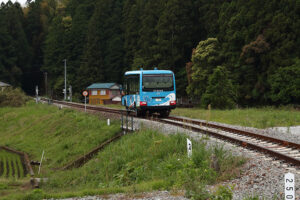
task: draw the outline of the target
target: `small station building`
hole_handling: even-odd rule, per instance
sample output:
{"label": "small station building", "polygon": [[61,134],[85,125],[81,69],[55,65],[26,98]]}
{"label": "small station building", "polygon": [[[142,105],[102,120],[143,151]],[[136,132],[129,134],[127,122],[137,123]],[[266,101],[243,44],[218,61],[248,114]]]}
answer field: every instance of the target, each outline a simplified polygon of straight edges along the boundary
{"label": "small station building", "polygon": [[102,104],[119,104],[121,101],[120,89],[120,85],[116,83],[93,83],[93,84],[87,87],[87,89],[89,93],[89,104],[93,105]]}
{"label": "small station building", "polygon": [[5,88],[11,87],[11,85],[7,83],[6,83],[0,81],[0,90],[3,91],[4,91]]}

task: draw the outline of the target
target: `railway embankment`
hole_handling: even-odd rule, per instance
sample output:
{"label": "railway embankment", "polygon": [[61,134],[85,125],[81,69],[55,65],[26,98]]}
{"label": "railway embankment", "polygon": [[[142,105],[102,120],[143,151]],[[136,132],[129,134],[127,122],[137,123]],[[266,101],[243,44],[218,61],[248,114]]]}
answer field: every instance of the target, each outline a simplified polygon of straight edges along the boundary
{"label": "railway embankment", "polygon": [[[207,144],[207,147],[219,146],[229,151],[234,155],[244,157],[248,159],[241,172],[239,177],[225,181],[217,185],[233,186],[233,199],[238,200],[246,198],[251,199],[284,199],[284,175],[289,172],[295,174],[295,189],[296,199],[300,197],[300,173],[299,167],[296,167],[280,160],[276,159],[257,151],[241,147],[233,143],[231,143],[194,131],[190,129],[157,122],[149,122],[148,120],[140,119],[135,124],[139,127],[150,128],[154,130],[159,130],[165,134],[169,134],[184,133],[195,140],[205,140]],[[299,142],[299,134],[290,134],[292,133],[284,134],[280,131],[259,129],[250,127],[245,127],[222,124],[214,122],[210,123],[226,126],[229,128],[237,128],[241,130],[251,131],[260,134],[286,140],[293,142]],[[215,185],[207,187],[213,192]],[[197,120],[204,123],[208,122],[205,120]],[[191,118],[186,118],[187,120]]]}
{"label": "railway embankment", "polygon": [[[12,199],[41,197],[42,198],[61,198],[65,197],[119,193],[134,193],[157,190],[187,191],[179,194],[193,197],[197,195],[212,196],[216,194],[205,191],[206,184],[213,184],[239,175],[239,169],[245,161],[242,157],[233,156],[228,152],[218,147],[206,148],[206,142],[193,140],[193,157],[187,158],[186,135],[177,134],[173,135],[165,135],[157,131],[144,129],[132,134],[128,134],[107,146],[81,167],[63,170],[52,170],[66,165],[80,156],[84,155],[100,144],[117,134],[120,130],[120,120],[112,121],[109,127],[106,120],[99,120],[98,115],[90,115],[68,109],[45,105],[38,105],[31,103],[24,107],[18,108],[0,108],[1,128],[0,135],[1,139],[0,143],[28,153],[31,160],[40,160],[43,151],[45,152],[40,173],[37,178],[48,178],[46,183],[41,182],[40,189],[32,191],[22,191],[22,189],[13,192],[5,189],[5,195]],[[224,186],[216,190],[225,195],[232,195],[230,188]],[[201,193],[196,192],[201,187]]]}

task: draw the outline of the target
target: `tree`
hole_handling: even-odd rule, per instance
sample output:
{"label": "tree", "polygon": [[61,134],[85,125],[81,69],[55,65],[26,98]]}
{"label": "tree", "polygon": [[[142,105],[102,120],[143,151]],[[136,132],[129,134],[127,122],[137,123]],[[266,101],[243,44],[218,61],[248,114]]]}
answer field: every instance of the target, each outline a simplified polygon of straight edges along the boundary
{"label": "tree", "polygon": [[[139,35],[139,31],[141,28],[141,20],[142,20],[141,16],[143,12],[145,4],[146,3],[142,0],[126,0],[124,4],[122,15],[123,21],[122,27],[124,34],[124,47],[125,53],[124,60],[125,68],[128,70],[132,69],[133,67],[135,53],[139,50],[138,41]],[[138,63],[136,68],[141,67]],[[142,66],[144,64],[142,63],[141,63]]]}
{"label": "tree", "polygon": [[208,38],[207,40],[201,41],[199,43],[196,48],[194,53],[192,56],[192,67],[191,82],[188,86],[187,89],[187,93],[191,96],[195,98],[201,98],[205,91],[208,84],[208,77],[212,74],[214,69],[221,63],[220,48],[219,41],[215,38]]}
{"label": "tree", "polygon": [[24,17],[21,6],[18,2],[13,4],[10,0],[6,4],[2,3],[0,9],[0,31],[1,35],[0,40],[0,72],[1,70],[0,78],[6,81],[15,86],[21,86],[23,82],[23,72],[29,69],[31,58],[32,52],[27,40],[24,30]]}
{"label": "tree", "polygon": [[239,82],[240,98],[240,102],[247,102],[248,105],[252,101],[259,101],[261,102],[266,100],[266,96],[264,96],[267,86],[268,88],[266,81],[267,77],[266,73],[267,71],[261,63],[264,55],[270,48],[268,43],[265,40],[263,35],[259,35],[255,41],[251,42],[243,47],[241,55],[241,66],[239,70],[240,75]]}
{"label": "tree", "polygon": [[184,94],[187,83],[185,67],[184,67],[189,58],[192,48],[198,40],[194,40],[194,36],[197,31],[197,26],[193,26],[194,18],[195,16],[193,15],[194,5],[192,0],[180,1],[182,0],[168,0],[166,4],[156,27],[158,35],[157,40],[158,50],[155,55],[157,59],[159,68],[166,69],[170,69],[175,72],[176,76],[177,88],[177,93]]}
{"label": "tree", "polygon": [[273,102],[274,102],[278,104],[283,103],[283,104],[294,103],[296,104],[300,102],[300,59],[298,58],[297,58],[294,64],[290,66],[286,67],[282,67],[277,70],[274,74],[269,77],[268,81],[271,87],[271,92],[270,96]]}
{"label": "tree", "polygon": [[159,60],[158,49],[157,40],[158,34],[156,28],[159,18],[163,9],[165,5],[165,0],[153,0],[151,1],[147,1],[143,10],[141,17],[141,25],[139,30],[139,34],[138,45],[139,49],[135,52],[133,62],[133,69],[137,69],[141,67],[145,69],[152,69],[158,65],[158,58]]}
{"label": "tree", "polygon": [[213,74],[210,74],[207,88],[201,99],[202,104],[205,108],[206,107],[210,104],[212,108],[217,109],[230,109],[234,107],[234,103],[235,95],[233,86],[230,79],[228,77],[228,72],[225,67],[221,66],[219,66],[213,70]]}
{"label": "tree", "polygon": [[94,82],[119,82],[123,71],[124,49],[123,51],[124,41],[121,29],[121,20],[122,13],[123,1],[119,0],[100,0],[96,5],[96,9],[89,23],[87,37],[87,44],[84,51],[84,62],[80,68],[80,77],[77,77],[80,82],[80,87],[85,87]]}
{"label": "tree", "polygon": [[63,61],[66,57],[66,54],[64,42],[65,28],[63,25],[63,19],[61,16],[57,15],[53,20],[49,29],[49,32],[47,36],[45,41],[44,56],[44,65],[41,70],[47,71],[49,75],[50,85],[54,91],[56,95],[62,96],[62,85],[57,85],[57,80],[62,79],[63,79],[64,74]]}

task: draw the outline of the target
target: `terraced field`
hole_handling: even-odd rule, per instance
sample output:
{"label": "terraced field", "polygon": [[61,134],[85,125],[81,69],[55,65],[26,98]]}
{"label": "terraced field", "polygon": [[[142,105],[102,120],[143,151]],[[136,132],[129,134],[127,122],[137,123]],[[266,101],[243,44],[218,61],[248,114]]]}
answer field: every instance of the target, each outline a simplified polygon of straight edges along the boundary
{"label": "terraced field", "polygon": [[19,155],[12,153],[10,153],[4,150],[0,150],[0,178],[14,178],[18,179],[19,178],[23,178],[25,173],[24,172],[24,168],[22,164],[21,158]]}

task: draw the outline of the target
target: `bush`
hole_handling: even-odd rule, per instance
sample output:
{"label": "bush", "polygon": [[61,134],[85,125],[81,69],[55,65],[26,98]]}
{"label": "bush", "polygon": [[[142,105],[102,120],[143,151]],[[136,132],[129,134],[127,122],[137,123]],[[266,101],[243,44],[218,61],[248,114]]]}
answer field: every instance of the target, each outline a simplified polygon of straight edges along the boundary
{"label": "bush", "polygon": [[18,88],[14,89],[10,88],[6,88],[4,91],[0,91],[0,107],[4,107],[8,106],[15,107],[19,107],[25,104],[30,98],[27,96],[25,94],[22,90]]}
{"label": "bush", "polygon": [[34,189],[33,191],[26,195],[23,199],[24,200],[39,200],[44,198],[44,192],[40,189]]}
{"label": "bush", "polygon": [[209,76],[208,85],[204,94],[203,95],[201,100],[204,107],[206,107],[210,104],[214,109],[230,109],[234,108],[235,103],[234,102],[235,97],[234,92],[234,88],[232,84],[230,79],[228,77],[228,72],[226,68],[221,66],[218,66],[215,70],[214,68],[213,74]]}

